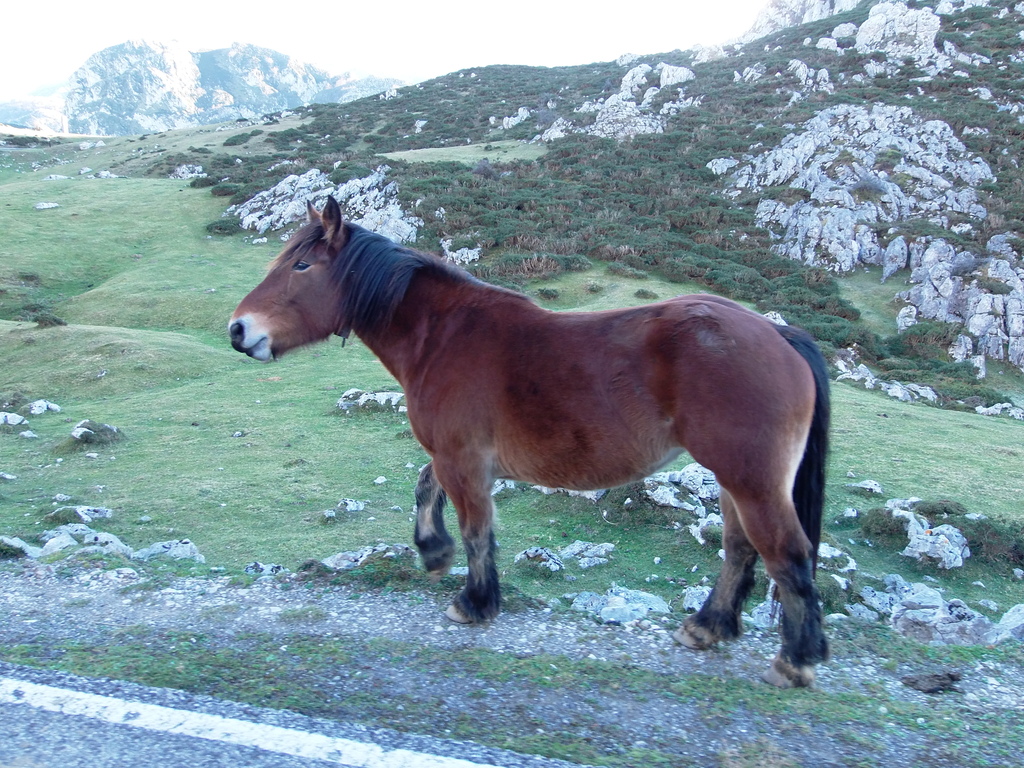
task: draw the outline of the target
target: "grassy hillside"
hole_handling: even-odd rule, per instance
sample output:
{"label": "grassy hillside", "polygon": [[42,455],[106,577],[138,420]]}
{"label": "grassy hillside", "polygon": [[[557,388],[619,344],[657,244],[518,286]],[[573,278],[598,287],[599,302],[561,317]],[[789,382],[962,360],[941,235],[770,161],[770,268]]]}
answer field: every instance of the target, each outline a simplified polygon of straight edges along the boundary
{"label": "grassy hillside", "polygon": [[[71,496],[71,502],[111,507],[116,516],[104,526],[134,547],[185,536],[197,543],[209,566],[239,570],[254,559],[295,568],[304,560],[381,541],[411,541],[412,492],[418,469],[427,458],[399,414],[342,416],[334,402],[350,386],[379,391],[396,385],[359,341],[323,344],[270,365],[260,365],[231,351],[221,330],[235,303],[258,279],[275,246],[252,246],[239,239],[208,240],[203,224],[217,212],[206,192],[159,180],[39,182],[32,177],[5,182],[5,200],[19,202],[20,215],[4,210],[11,235],[2,247],[19,260],[7,276],[5,300],[42,299],[67,325],[0,322],[0,394],[56,401],[64,410],[29,418],[37,439],[20,438],[13,427],[0,434],[0,470],[18,477],[0,486],[0,531],[31,538],[45,528],[57,494]],[[1022,424],[891,401],[878,393],[841,385],[835,387],[836,413],[827,519],[838,522],[846,507],[874,504],[844,488],[848,472],[880,481],[889,496],[957,499],[972,511],[1019,522]],[[596,505],[521,488],[498,497],[501,566],[510,585],[547,600],[578,589],[604,590],[612,581],[677,598],[683,574],[692,582],[717,571],[716,548],[699,548],[686,531],[681,514],[638,504],[626,512],[621,503],[638,488],[617,490]],[[549,307],[594,309],[652,300],[690,287],[654,276],[626,277],[595,260],[588,270],[531,281],[526,288]],[[513,554],[532,545],[560,547],[576,538],[617,543],[614,561],[603,569],[576,572],[573,585],[512,564]],[[865,534],[847,524],[828,524],[827,533],[872,573],[898,571],[919,576],[931,570],[864,544]],[[990,567],[972,563],[960,573],[940,575],[959,596],[1010,600],[1009,563],[992,580]],[[85,417],[119,426],[127,439],[92,456],[60,451],[73,425]],[[340,513],[332,525],[321,514],[346,497],[368,502],[363,513]],[[61,209],[31,210],[42,189],[61,201]],[[63,242],[77,258],[52,258]],[[39,278],[18,283],[18,274],[30,271]],[[983,576],[988,589],[970,586]]]}

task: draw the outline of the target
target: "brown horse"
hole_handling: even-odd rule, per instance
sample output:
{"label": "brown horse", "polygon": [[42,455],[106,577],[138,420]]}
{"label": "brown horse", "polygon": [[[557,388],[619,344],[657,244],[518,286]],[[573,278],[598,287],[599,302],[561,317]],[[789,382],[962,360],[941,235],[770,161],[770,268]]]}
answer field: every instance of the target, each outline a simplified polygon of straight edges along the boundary
{"label": "brown horse", "polygon": [[813,665],[828,656],[814,575],[820,533],[829,414],[828,374],[823,356],[806,332],[778,326],[728,300],[707,295],[683,296],[642,307],[583,313],[546,311],[519,293],[486,284],[437,257],[413,251],[344,221],[337,203],[330,197],[321,215],[309,205],[309,220],[272,264],[264,281],[241,301],[228,326],[233,347],[263,362],[334,334],[356,333],[404,387],[412,431],[433,459],[422,471],[417,488],[416,542],[428,571],[438,578],[449,571],[455,548],[441,517],[447,496],[454,502],[469,566],[468,582],[446,613],[453,621],[468,623],[490,620],[500,611],[500,595],[494,552],[492,485],[497,477],[578,490],[611,487],[644,478],[686,450],[720,482],[726,560],[708,602],[676,632],[676,639],[689,648],[703,649],[741,634],[741,609],[754,583],[753,568],[759,554],[776,583],[783,610],[781,651],[764,678],[781,687],[810,685],[814,678]]}

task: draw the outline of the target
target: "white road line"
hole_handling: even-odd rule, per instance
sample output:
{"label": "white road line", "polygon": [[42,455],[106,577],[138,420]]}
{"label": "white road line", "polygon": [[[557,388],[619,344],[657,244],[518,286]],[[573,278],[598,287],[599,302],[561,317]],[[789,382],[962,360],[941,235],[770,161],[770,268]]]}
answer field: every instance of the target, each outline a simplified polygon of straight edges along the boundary
{"label": "white road line", "polygon": [[144,703],[128,702],[117,698],[80,692],[0,677],[0,703],[26,705],[47,711],[90,718],[110,723],[170,734],[174,734],[256,748],[277,753],[338,763],[356,768],[501,768],[493,765],[399,749],[386,749],[377,745],[290,729]]}

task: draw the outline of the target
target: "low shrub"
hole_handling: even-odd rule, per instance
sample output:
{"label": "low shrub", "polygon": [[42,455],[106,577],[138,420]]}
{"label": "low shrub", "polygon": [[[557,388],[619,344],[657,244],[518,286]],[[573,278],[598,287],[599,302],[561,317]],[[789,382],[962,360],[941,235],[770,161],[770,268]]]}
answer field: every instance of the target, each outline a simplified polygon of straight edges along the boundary
{"label": "low shrub", "polygon": [[237,222],[221,219],[212,222],[206,225],[206,231],[213,235],[222,236],[229,236],[234,235],[242,231]]}

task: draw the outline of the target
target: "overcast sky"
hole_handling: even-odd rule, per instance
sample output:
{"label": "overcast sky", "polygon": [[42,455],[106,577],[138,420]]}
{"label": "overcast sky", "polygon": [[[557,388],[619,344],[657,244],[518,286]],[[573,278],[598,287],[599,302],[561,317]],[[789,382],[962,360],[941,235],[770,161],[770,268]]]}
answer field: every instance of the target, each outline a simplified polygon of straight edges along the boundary
{"label": "overcast sky", "polygon": [[192,52],[225,47],[237,41],[271,48],[339,75],[345,72],[396,77],[411,83],[465,68],[495,64],[570,65],[612,60],[624,53],[655,53],[725,42],[745,33],[767,0],[676,0],[640,3],[564,2],[557,0],[384,0],[380,2],[238,2],[234,0],[175,0],[166,3],[114,0],[98,4],[52,0],[40,3],[9,0],[0,13],[0,100],[18,98],[64,81],[95,51],[133,39],[182,43]]}

